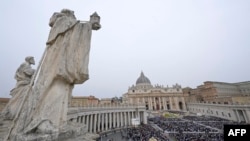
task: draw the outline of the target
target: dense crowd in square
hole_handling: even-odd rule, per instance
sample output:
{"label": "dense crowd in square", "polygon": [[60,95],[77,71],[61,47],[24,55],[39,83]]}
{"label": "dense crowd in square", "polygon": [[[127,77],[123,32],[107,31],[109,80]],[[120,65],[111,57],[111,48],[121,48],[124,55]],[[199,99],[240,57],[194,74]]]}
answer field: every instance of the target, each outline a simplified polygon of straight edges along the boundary
{"label": "dense crowd in square", "polygon": [[[159,130],[157,130],[150,125],[141,125],[136,128],[130,128],[124,129],[127,131],[121,132],[123,138],[127,138],[129,141],[129,139],[133,141],[147,141],[151,138],[153,137],[158,141],[169,141],[168,137],[165,135],[163,134],[165,133]],[[127,134],[124,134],[125,133]]]}
{"label": "dense crowd in square", "polygon": [[125,128],[118,130],[122,140],[131,141],[149,141],[152,137],[159,141],[224,141],[223,128],[224,124],[243,124],[245,123],[240,123],[227,120],[215,117],[205,116],[184,116],[180,118],[166,118],[162,116],[156,116],[148,119],[148,124],[142,124],[137,127],[133,127]]}

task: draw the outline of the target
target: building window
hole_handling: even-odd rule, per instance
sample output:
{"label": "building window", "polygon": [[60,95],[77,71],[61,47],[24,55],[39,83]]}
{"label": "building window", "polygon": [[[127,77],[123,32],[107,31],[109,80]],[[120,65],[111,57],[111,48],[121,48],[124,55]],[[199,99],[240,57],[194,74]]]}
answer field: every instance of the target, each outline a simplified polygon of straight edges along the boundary
{"label": "building window", "polygon": [[216,111],[217,116],[218,115],[218,111]]}
{"label": "building window", "polygon": [[170,110],[170,106],[171,105],[167,104],[167,110]]}
{"label": "building window", "polygon": [[228,116],[231,117],[231,115],[232,114],[228,113]]}

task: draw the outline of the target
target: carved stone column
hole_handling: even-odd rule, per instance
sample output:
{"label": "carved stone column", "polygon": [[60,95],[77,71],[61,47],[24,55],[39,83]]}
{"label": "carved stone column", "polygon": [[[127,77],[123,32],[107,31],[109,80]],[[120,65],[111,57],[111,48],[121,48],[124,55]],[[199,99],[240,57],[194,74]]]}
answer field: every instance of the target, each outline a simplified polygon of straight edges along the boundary
{"label": "carved stone column", "polygon": [[143,120],[144,124],[147,124],[147,118],[146,113],[147,112],[143,111]]}
{"label": "carved stone column", "polygon": [[150,108],[148,109],[152,110],[153,108],[152,97],[149,97],[149,103],[150,107],[149,105]]}
{"label": "carved stone column", "polygon": [[104,127],[104,123],[105,115],[104,117],[105,113],[102,113],[101,116],[101,130],[104,131],[105,130]]}
{"label": "carved stone column", "polygon": [[174,100],[175,100],[175,104],[176,110],[180,110],[179,103],[177,99],[177,97],[175,97]]}
{"label": "carved stone column", "polygon": [[128,114],[128,119],[129,121],[128,122],[131,127],[131,111],[129,111]]}
{"label": "carved stone column", "polygon": [[92,133],[93,121],[93,115],[91,113],[90,118],[90,127],[89,132]]}
{"label": "carved stone column", "polygon": [[124,116],[125,120],[124,119],[125,123],[125,126],[129,125],[127,123],[127,112],[124,112]]}
{"label": "carved stone column", "polygon": [[164,110],[168,109],[166,107],[166,97],[163,97],[163,110]]}
{"label": "carved stone column", "polygon": [[89,115],[86,115],[87,121],[86,119],[87,129],[89,132],[89,125],[90,127],[89,119]]}
{"label": "carved stone column", "polygon": [[82,118],[82,123],[85,124],[85,115],[83,115]]}
{"label": "carved stone column", "polygon": [[98,116],[98,122],[97,127],[97,131],[100,132],[100,128],[101,120],[101,113],[99,113]]}
{"label": "carved stone column", "polygon": [[124,118],[123,113],[124,112],[120,112],[121,125],[122,128],[124,125],[124,121],[123,116]]}
{"label": "carved stone column", "polygon": [[170,110],[173,110],[172,99],[174,98],[170,97],[169,96],[169,100]]}
{"label": "carved stone column", "polygon": [[120,112],[118,112],[116,113],[117,119],[117,126],[119,129],[120,125]]}
{"label": "carved stone column", "polygon": [[93,123],[94,127],[93,129],[95,130],[92,132],[96,133],[96,128],[97,124],[96,126],[97,122],[97,114],[92,115],[94,116],[94,125]]}
{"label": "carved stone column", "polygon": [[119,120],[120,118],[120,127],[124,126],[123,125],[122,112],[120,112],[119,116],[120,116]]}
{"label": "carved stone column", "polygon": [[235,110],[233,110],[235,114],[236,119],[239,123],[240,119],[238,115],[236,108]]}
{"label": "carved stone column", "polygon": [[113,113],[109,113],[109,129],[113,128],[112,127],[112,115],[111,114]]}
{"label": "carved stone column", "polygon": [[105,131],[109,130],[108,129],[108,113],[105,113]]}
{"label": "carved stone column", "polygon": [[186,104],[184,98],[185,97],[182,97],[183,109],[183,110],[187,110]]}
{"label": "carved stone column", "polygon": [[249,119],[248,114],[247,116],[246,110],[242,110],[243,114],[245,117],[246,122],[249,123],[250,122]]}

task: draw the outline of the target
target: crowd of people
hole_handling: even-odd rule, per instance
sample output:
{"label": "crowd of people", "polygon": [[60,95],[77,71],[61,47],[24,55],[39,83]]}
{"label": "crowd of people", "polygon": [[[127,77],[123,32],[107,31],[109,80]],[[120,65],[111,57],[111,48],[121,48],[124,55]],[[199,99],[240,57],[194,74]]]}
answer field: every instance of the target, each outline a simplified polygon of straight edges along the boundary
{"label": "crowd of people", "polygon": [[150,122],[155,124],[164,130],[171,137],[178,141],[220,141],[224,140],[223,131],[224,124],[242,124],[240,123],[239,123],[220,118],[208,116],[185,116],[181,118],[172,118],[156,117],[149,119]]}
{"label": "crowd of people", "polygon": [[224,139],[224,138],[223,134],[217,133],[206,133],[208,134],[200,133],[172,133],[168,135],[173,136],[171,137],[175,138],[176,141],[223,141]]}
{"label": "crowd of people", "polygon": [[181,118],[167,118],[158,116],[158,117],[149,118],[148,121],[148,125],[142,124],[137,127],[133,127],[125,128],[119,130],[122,139],[129,141],[149,141],[152,137],[154,138],[158,141],[173,141],[171,140],[178,141],[222,141],[224,140],[223,129],[224,124],[242,124],[235,122],[215,117],[205,116],[184,116]]}
{"label": "crowd of people", "polygon": [[182,118],[185,120],[194,121],[196,123],[204,125],[209,127],[219,129],[217,130],[223,131],[224,127],[224,124],[231,124],[229,125],[236,124],[243,124],[245,123],[240,123],[233,121],[231,121],[229,120],[216,117],[208,116],[186,116]]}
{"label": "crowd of people", "polygon": [[153,137],[158,141],[169,141],[168,137],[164,134],[165,133],[159,130],[157,130],[150,125],[142,125],[144,124],[141,125],[136,128],[128,128],[123,130],[127,130],[122,132],[121,133],[123,138],[127,138],[129,141],[129,139],[133,141],[147,141],[151,138]]}
{"label": "crowd of people", "polygon": [[167,121],[170,119],[166,118],[155,118],[153,122],[165,131],[169,133],[180,132],[214,132],[218,131],[211,128],[207,128],[206,126],[203,126],[199,124],[197,124],[191,121],[183,121],[185,120],[179,121],[173,121],[175,120]]}

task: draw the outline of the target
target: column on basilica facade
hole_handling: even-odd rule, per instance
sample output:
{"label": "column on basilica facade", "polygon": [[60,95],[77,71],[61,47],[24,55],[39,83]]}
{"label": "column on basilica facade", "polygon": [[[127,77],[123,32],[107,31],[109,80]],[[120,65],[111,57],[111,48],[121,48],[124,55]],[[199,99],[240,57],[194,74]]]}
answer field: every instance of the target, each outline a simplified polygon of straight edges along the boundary
{"label": "column on basilica facade", "polygon": [[129,115],[130,115],[128,110],[127,115],[127,123],[128,127],[130,125],[129,118],[130,120]]}
{"label": "column on basilica facade", "polygon": [[183,107],[183,110],[187,110],[187,108],[185,102],[184,97],[181,97],[182,101],[183,105],[182,103]]}
{"label": "column on basilica facade", "polygon": [[167,106],[166,101],[166,97],[163,97],[163,110],[167,110],[166,104]]}
{"label": "column on basilica facade", "polygon": [[174,98],[170,97],[169,98],[169,102],[170,110],[174,110],[172,100]]}
{"label": "column on basilica facade", "polygon": [[152,109],[151,108],[151,102],[148,96],[147,98],[148,106],[148,110]]}
{"label": "column on basilica facade", "polygon": [[151,110],[153,110],[153,99],[154,98],[150,97],[151,105]]}
{"label": "column on basilica facade", "polygon": [[156,109],[156,104],[155,97],[151,97],[153,98],[154,105],[153,103],[154,109],[155,111]]}
{"label": "column on basilica facade", "polygon": [[140,122],[144,122],[143,115],[143,111],[140,111],[139,113],[140,117],[139,115],[140,119]]}
{"label": "column on basilica facade", "polygon": [[163,102],[163,97],[161,96],[159,96],[159,107],[160,105],[159,109],[162,110],[164,109],[162,109],[163,105],[162,100]]}
{"label": "column on basilica facade", "polygon": [[147,118],[146,113],[147,112],[143,111],[143,123],[146,124],[147,124]]}
{"label": "column on basilica facade", "polygon": [[180,110],[178,99],[178,97],[173,98],[175,99],[176,110]]}
{"label": "column on basilica facade", "polygon": [[140,122],[142,121],[141,118],[141,112],[139,110],[138,115],[136,118],[138,118]]}

